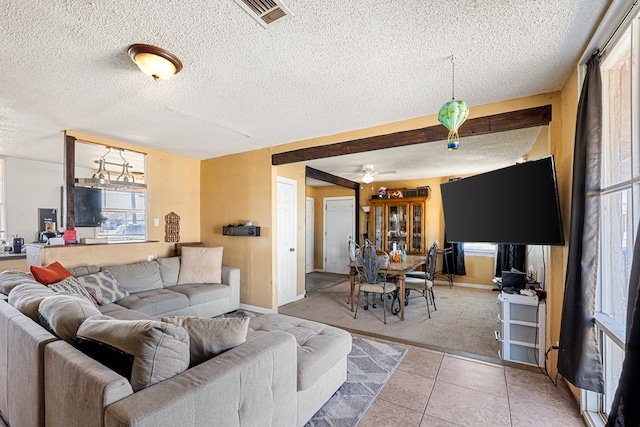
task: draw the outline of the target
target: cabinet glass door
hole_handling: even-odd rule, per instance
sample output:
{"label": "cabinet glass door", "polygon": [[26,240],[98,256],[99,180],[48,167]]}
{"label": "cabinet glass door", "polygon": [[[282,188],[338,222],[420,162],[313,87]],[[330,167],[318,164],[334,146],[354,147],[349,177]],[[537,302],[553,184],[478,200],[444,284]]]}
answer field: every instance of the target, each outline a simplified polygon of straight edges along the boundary
{"label": "cabinet glass door", "polygon": [[374,234],[373,232],[374,243],[377,248],[382,248],[383,244],[383,236],[382,232],[383,220],[383,206],[375,206],[373,212],[373,220]]}
{"label": "cabinet glass door", "polygon": [[414,253],[425,253],[425,250],[423,240],[423,235],[422,231],[424,227],[423,228],[424,213],[423,204],[411,204],[411,216],[412,220],[411,225],[411,231],[410,229],[411,236],[409,252]]}
{"label": "cabinet glass door", "polygon": [[394,249],[394,242],[395,244],[395,249],[400,250],[407,248],[406,243],[407,234],[408,206],[407,204],[401,204],[397,205],[389,205],[387,213],[387,243],[385,250],[388,252]]}

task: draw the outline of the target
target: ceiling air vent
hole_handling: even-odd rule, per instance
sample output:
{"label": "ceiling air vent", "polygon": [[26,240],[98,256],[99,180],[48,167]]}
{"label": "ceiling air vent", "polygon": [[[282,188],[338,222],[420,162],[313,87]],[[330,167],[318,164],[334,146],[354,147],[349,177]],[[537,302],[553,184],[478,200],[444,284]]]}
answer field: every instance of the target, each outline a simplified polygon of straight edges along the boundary
{"label": "ceiling air vent", "polygon": [[293,15],[279,0],[233,0],[239,5],[257,21],[264,27],[267,28],[276,22],[281,21]]}

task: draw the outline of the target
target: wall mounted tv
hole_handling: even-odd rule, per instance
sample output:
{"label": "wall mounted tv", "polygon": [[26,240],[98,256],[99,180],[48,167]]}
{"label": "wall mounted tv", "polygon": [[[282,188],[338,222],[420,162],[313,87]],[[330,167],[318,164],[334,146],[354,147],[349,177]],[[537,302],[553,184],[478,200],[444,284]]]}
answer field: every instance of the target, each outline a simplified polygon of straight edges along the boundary
{"label": "wall mounted tv", "polygon": [[97,227],[101,225],[102,221],[102,190],[91,188],[76,187],[74,200],[75,204],[75,227]]}
{"label": "wall mounted tv", "polygon": [[441,184],[442,199],[447,240],[451,242],[481,242],[534,245],[564,245],[564,239],[558,195],[554,160],[552,155],[541,159],[518,164],[501,169]]}

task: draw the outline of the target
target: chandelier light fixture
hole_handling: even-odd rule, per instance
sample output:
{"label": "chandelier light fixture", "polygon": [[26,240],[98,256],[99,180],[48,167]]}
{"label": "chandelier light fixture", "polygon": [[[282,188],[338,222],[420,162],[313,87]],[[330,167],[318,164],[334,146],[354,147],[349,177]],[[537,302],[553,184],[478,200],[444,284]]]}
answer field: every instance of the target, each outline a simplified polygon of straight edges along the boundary
{"label": "chandelier light fixture", "polygon": [[134,44],[128,48],[129,56],[144,73],[152,77],[156,80],[161,79],[168,79],[180,72],[183,66],[179,58],[171,53],[161,48],[155,46],[144,44]]}
{"label": "chandelier light fixture", "polygon": [[447,150],[455,150],[459,148],[459,137],[458,130],[468,117],[469,113],[469,109],[465,101],[455,100],[455,62],[453,54],[451,57],[452,71],[452,100],[444,104],[439,111],[438,118],[439,122],[449,130]]}

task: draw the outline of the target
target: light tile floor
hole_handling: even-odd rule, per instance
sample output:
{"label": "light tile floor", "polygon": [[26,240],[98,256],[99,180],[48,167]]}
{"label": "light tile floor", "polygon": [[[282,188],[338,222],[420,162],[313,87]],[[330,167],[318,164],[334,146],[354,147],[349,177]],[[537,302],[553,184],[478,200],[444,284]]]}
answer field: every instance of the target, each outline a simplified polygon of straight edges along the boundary
{"label": "light tile floor", "polygon": [[560,426],[564,427],[586,426],[579,414],[578,405],[562,380],[556,388],[549,378],[540,372],[495,364],[407,345],[391,343],[408,349],[406,356],[359,423],[362,427],[393,426],[411,427],[488,426],[494,427],[509,426]]}

